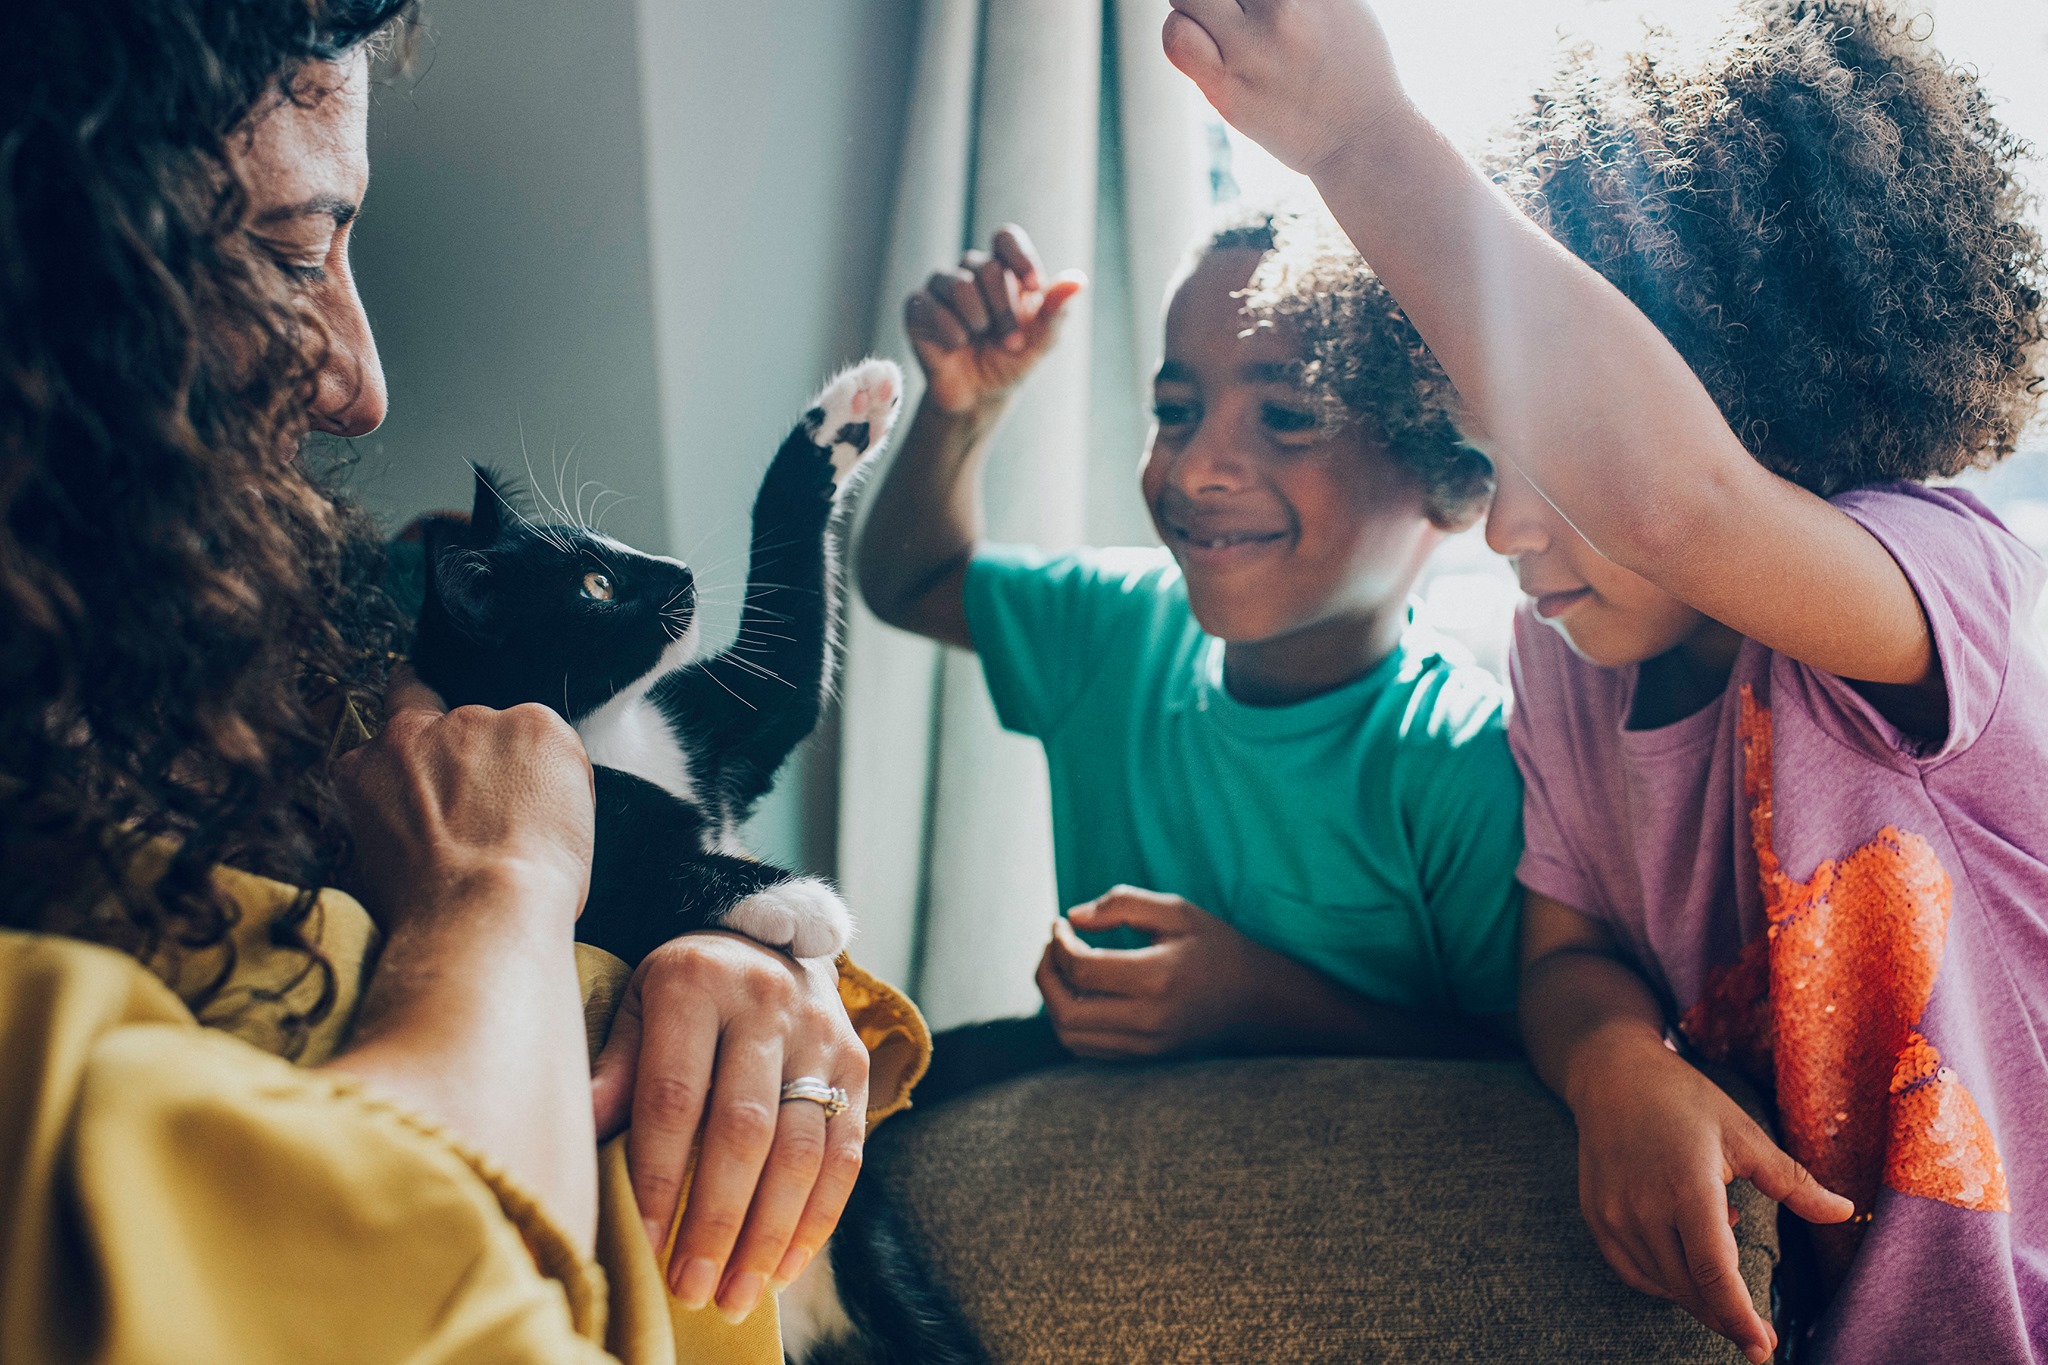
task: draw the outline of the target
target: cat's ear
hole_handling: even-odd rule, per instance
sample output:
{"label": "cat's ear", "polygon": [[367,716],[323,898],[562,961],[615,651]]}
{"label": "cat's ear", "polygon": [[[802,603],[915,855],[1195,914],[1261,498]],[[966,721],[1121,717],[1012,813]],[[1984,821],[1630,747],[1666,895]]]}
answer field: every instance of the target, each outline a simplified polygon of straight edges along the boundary
{"label": "cat's ear", "polygon": [[486,467],[473,465],[475,476],[474,497],[470,520],[470,545],[479,548],[489,547],[500,538],[501,520],[507,505],[507,496],[497,475]]}
{"label": "cat's ear", "polygon": [[422,620],[445,618],[466,634],[475,636],[484,622],[483,597],[489,570],[484,556],[473,548],[472,527],[453,517],[429,519],[424,529],[425,571],[425,591]]}

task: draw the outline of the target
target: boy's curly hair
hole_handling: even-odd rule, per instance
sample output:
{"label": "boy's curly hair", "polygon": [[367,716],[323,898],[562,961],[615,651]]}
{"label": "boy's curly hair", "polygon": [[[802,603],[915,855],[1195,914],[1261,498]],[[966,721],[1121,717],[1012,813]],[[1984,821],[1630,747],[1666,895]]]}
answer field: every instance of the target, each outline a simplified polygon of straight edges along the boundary
{"label": "boy's curly hair", "polygon": [[1877,482],[1950,476],[2009,456],[2036,408],[2042,387],[2044,250],[2015,167],[2029,150],[1998,122],[1973,72],[1947,64],[1926,42],[1925,28],[1867,0],[1750,0],[1736,29],[1695,62],[1682,61],[1661,32],[1614,77],[1598,77],[1584,49],[1533,102],[1495,158],[1495,178],[1555,238],[1613,282],[1660,328],[1703,382],[1740,440],[1769,469],[1822,496]]}
{"label": "boy's curly hair", "polygon": [[1461,438],[1454,421],[1456,392],[1417,332],[1335,223],[1319,212],[1243,209],[1213,230],[1203,250],[1253,249],[1265,252],[1246,296],[1246,308],[1257,318],[1286,322],[1297,330],[1304,351],[1298,380],[1332,429],[1357,420],[1424,485],[1430,519],[1446,527],[1466,524],[1485,506],[1493,487],[1492,463]]}

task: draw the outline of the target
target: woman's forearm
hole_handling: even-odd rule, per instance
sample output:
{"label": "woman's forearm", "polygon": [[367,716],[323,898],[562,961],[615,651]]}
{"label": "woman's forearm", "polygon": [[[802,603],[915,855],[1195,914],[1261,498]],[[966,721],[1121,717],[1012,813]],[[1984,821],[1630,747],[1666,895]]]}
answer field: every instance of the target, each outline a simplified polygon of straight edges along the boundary
{"label": "woman's forearm", "polygon": [[878,618],[900,627],[968,647],[960,598],[965,566],[983,533],[982,478],[989,441],[1008,402],[997,398],[957,413],[944,411],[928,401],[921,404],[875,496],[856,550],[857,579],[865,601]]}
{"label": "woman's forearm", "polygon": [[387,940],[368,986],[350,1047],[327,1065],[362,1078],[378,1091],[445,1125],[455,1136],[495,1160],[537,1196],[586,1253],[594,1240],[596,1189],[595,1141],[582,1010],[572,942],[576,897],[512,869],[438,891],[437,913],[404,920]]}

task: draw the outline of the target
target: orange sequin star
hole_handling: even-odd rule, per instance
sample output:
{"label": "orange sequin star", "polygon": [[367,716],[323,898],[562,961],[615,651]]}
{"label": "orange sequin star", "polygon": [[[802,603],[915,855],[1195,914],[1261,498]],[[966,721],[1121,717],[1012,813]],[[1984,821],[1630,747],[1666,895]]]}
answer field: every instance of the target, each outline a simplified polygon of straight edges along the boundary
{"label": "orange sequin star", "polygon": [[[1889,826],[1845,858],[1822,863],[1809,881],[1797,882],[1783,871],[1772,844],[1771,716],[1744,686],[1739,732],[1744,746],[1745,784],[1768,924],[1732,965],[1710,974],[1706,992],[1681,1023],[1685,1031],[1711,1058],[1735,1061],[1773,1073],[1785,1145],[1824,1185],[1853,1199],[1867,1215],[1880,1186],[1974,1210],[2009,1210],[2005,1174],[1991,1133],[1967,1088],[1918,1030],[1944,954],[1953,893],[1951,880],[1925,838]],[[1862,1234],[1862,1220],[1815,1233],[1830,1271],[1844,1270]]]}

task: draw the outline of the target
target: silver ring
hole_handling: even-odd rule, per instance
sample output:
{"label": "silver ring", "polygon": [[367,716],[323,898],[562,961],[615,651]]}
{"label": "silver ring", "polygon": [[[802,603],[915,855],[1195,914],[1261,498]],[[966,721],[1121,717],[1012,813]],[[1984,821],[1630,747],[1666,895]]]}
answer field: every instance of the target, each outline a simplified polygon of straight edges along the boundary
{"label": "silver ring", "polygon": [[787,1081],[781,1088],[780,1097],[782,1103],[800,1100],[817,1103],[824,1108],[828,1120],[850,1108],[850,1097],[844,1088],[830,1085],[820,1077],[804,1076]]}

